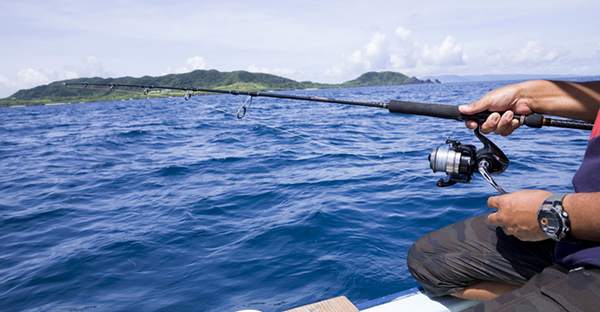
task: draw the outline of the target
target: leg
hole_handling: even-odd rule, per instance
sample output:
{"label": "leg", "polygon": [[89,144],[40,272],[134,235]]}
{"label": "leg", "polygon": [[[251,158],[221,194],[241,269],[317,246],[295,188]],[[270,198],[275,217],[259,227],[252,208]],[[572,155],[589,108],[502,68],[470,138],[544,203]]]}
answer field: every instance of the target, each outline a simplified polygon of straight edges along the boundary
{"label": "leg", "polygon": [[488,312],[495,311],[513,312],[540,311],[552,312],[557,311],[597,311],[600,304],[600,269],[581,269],[569,271],[559,265],[554,265],[537,274],[523,286],[519,289],[469,308],[463,311],[484,311]]}
{"label": "leg", "polygon": [[522,286],[518,285],[506,284],[498,282],[488,281],[482,281],[477,284],[467,287],[450,295],[463,299],[482,301],[485,301],[493,299],[499,296],[520,288]]}
{"label": "leg", "polygon": [[523,242],[511,236],[507,236],[502,229],[488,225],[487,214],[468,219],[448,226],[428,234],[416,241],[410,250],[407,259],[408,267],[412,274],[423,287],[429,296],[433,297],[456,293],[484,281],[488,281],[519,286],[523,285],[533,276],[552,264],[554,259],[554,242],[550,240],[539,242]]}

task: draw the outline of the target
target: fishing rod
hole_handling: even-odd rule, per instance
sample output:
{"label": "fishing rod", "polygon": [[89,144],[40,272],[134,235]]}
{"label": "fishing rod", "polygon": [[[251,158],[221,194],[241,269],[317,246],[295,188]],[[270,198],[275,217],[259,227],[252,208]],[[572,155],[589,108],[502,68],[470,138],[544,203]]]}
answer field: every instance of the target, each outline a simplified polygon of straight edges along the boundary
{"label": "fishing rod", "polygon": [[[151,89],[161,89],[178,90],[187,92],[184,98],[187,102],[195,92],[217,93],[249,96],[238,110],[236,116],[240,119],[246,115],[254,97],[266,97],[362,106],[388,109],[390,113],[394,113],[425,116],[462,121],[476,121],[480,126],[493,112],[486,111],[472,115],[462,114],[456,105],[433,104],[394,100],[387,103],[346,100],[315,96],[301,96],[259,91],[255,92],[183,87],[174,87],[151,85],[110,83],[64,82],[62,87],[77,86],[84,88],[91,86],[99,86],[108,87],[112,92],[118,87],[142,88],[144,96],[148,94]],[[505,154],[492,142],[480,133],[480,127],[474,130],[476,137],[483,143],[484,147],[478,150],[474,145],[462,144],[458,141],[447,139],[445,144],[435,148],[429,156],[430,168],[435,172],[446,172],[446,179],[441,179],[436,183],[441,188],[459,183],[469,183],[472,179],[474,173],[478,172],[497,190],[501,193],[507,193],[493,179],[491,175],[500,174],[508,167],[509,161]],[[534,128],[539,128],[546,126],[587,130],[592,130],[594,124],[582,121],[549,118],[539,114],[533,114],[525,115],[515,114],[513,118],[523,125]]]}
{"label": "fishing rod", "polygon": [[[62,83],[64,87],[75,85],[85,88],[88,86],[100,86],[109,87],[111,91],[118,87],[144,88],[143,94],[147,95],[151,89],[169,89],[173,90],[188,91],[184,98],[188,101],[194,92],[221,93],[221,94],[244,95],[249,96],[249,99],[256,97],[267,97],[287,99],[333,103],[381,108],[386,108],[392,113],[396,113],[414,115],[418,115],[462,121],[473,120],[481,124],[487,119],[492,112],[487,111],[471,115],[462,114],[455,105],[435,104],[421,103],[397,100],[392,100],[388,103],[376,102],[369,102],[335,99],[316,96],[301,96],[259,91],[254,92],[184,87],[172,87],[151,85],[131,84],[105,83]],[[540,114],[535,114],[525,115],[515,114],[514,119],[519,121],[520,125],[536,128],[547,126],[588,130],[592,130],[593,124],[588,122],[580,121],[548,118]],[[237,117],[241,119],[244,117],[250,102],[246,102],[238,111]]]}

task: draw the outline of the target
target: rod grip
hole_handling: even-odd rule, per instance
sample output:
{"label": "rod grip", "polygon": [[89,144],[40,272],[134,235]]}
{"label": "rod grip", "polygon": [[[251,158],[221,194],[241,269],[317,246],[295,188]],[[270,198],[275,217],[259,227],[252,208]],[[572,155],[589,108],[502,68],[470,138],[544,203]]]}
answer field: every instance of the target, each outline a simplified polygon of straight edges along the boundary
{"label": "rod grip", "polygon": [[390,100],[388,108],[391,113],[397,113],[406,114],[427,116],[447,119],[464,120],[463,115],[458,109],[458,106],[441,104],[432,104],[412,102],[403,101],[395,100]]}
{"label": "rod grip", "polygon": [[[491,112],[487,111],[471,115],[462,114],[457,107],[459,106],[442,104],[430,104],[393,100],[388,103],[388,108],[391,113],[396,113],[427,116],[448,119],[452,119],[460,121],[471,120],[481,124],[491,115]],[[555,124],[549,124],[549,119],[540,114],[521,115],[515,114],[514,118],[524,125],[535,128],[539,128],[550,125],[555,126]],[[569,125],[573,123],[572,121]]]}
{"label": "rod grip", "polygon": [[[475,121],[479,124],[482,124],[489,116],[492,112],[487,111],[471,115],[462,114],[459,110],[457,105],[435,104],[411,102],[395,100],[391,100],[389,104],[388,108],[391,113],[396,113],[427,116],[448,119],[452,119],[460,121],[471,120]],[[521,118],[517,114],[514,118]]]}

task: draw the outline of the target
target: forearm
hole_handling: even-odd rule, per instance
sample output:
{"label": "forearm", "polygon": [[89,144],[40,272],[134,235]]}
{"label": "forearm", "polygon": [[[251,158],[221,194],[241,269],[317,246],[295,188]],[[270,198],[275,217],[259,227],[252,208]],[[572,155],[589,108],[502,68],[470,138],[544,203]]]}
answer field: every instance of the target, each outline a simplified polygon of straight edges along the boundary
{"label": "forearm", "polygon": [[580,193],[568,194],[563,200],[563,209],[569,214],[569,218],[571,222],[571,236],[578,239],[600,242],[600,192],[596,192],[594,193]]}
{"label": "forearm", "polygon": [[600,81],[578,83],[572,82],[540,80],[535,80],[514,85],[518,89],[519,99],[528,103],[532,111],[538,113],[588,121],[593,122],[600,108]]}
{"label": "forearm", "polygon": [[481,133],[486,134],[492,132],[505,136],[509,135],[519,126],[519,122],[513,119],[513,114],[527,115],[533,113],[557,116],[593,122],[596,118],[600,105],[600,81],[578,83],[572,82],[540,80],[534,80],[521,83],[510,85],[491,91],[479,100],[471,104],[459,106],[459,111],[464,114],[471,115],[488,110],[496,113],[491,114],[483,124],[479,125],[475,121],[467,120],[466,125],[470,130],[481,126]]}

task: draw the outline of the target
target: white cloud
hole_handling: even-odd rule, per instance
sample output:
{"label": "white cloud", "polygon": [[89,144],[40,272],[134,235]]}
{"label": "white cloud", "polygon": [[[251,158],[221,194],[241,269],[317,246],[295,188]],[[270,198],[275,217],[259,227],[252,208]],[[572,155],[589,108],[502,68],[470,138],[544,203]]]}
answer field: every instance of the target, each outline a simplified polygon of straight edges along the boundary
{"label": "white cloud", "polygon": [[[357,65],[364,64],[364,66],[368,66],[368,62],[367,64],[364,60],[363,62],[363,58],[362,54],[360,50],[357,50],[347,58],[349,64],[352,65]],[[343,56],[342,54],[342,58],[345,58],[344,54]]]}
{"label": "white cloud", "polygon": [[597,75],[598,71],[598,64],[600,64],[600,43],[594,51],[576,55],[572,55],[570,51],[560,46],[549,46],[536,41],[533,43],[529,42],[519,53],[521,57],[516,65],[530,69],[532,68],[537,72],[554,73],[559,72],[564,74],[585,75]]}
{"label": "white cloud", "polygon": [[186,64],[191,70],[204,69],[206,68],[206,64],[204,58],[197,55],[196,56],[188,59]]}
{"label": "white cloud", "polygon": [[367,71],[377,71],[384,70],[389,67],[390,61],[390,56],[387,37],[384,33],[376,32],[372,37],[370,42],[364,47],[364,54],[361,50],[357,50],[348,56],[344,55],[341,56],[341,61],[325,72],[325,76],[343,76],[361,74]]}
{"label": "white cloud", "polygon": [[16,85],[15,81],[12,81],[5,77],[1,75],[0,76],[0,98],[3,98],[10,95],[10,94],[14,93],[15,89],[16,89]]}
{"label": "white cloud", "polygon": [[367,70],[377,70],[386,68],[389,62],[389,53],[386,35],[378,32],[373,35],[371,42],[367,44],[365,48],[367,61]]}
{"label": "white cloud", "polygon": [[[534,40],[526,42],[525,46],[518,50],[507,50],[503,48],[487,50],[480,65],[491,69],[498,68],[506,68],[518,66],[522,68],[541,70],[548,69],[550,65],[555,64],[561,58],[565,58],[570,52],[561,46],[550,46],[538,40]],[[578,62],[576,58],[564,61],[569,63]]]}
{"label": "white cloud", "polygon": [[29,86],[34,86],[47,83],[52,80],[47,76],[53,75],[53,71],[49,70],[45,70],[46,73],[43,73],[37,70],[30,68],[26,69],[21,69],[17,75],[18,79],[18,84]]}
{"label": "white cloud", "polygon": [[287,68],[277,68],[271,69],[264,67],[260,68],[254,65],[252,65],[248,67],[248,71],[253,72],[272,74],[274,75],[281,76],[289,77],[289,76],[298,74],[299,73],[295,70]]}
{"label": "white cloud", "polygon": [[40,69],[28,68],[19,70],[15,77],[10,79],[0,75],[0,97],[4,97],[9,95],[20,89],[25,89],[57,81],[85,77],[93,77],[97,76],[104,77],[112,75],[111,71],[106,70],[94,56],[90,56],[85,59],[82,59],[80,63],[75,65],[65,65],[62,69],[56,70],[45,68]]}
{"label": "white cloud", "polygon": [[563,48],[559,46],[550,47],[544,44],[539,41],[529,41],[526,45],[522,50],[515,54],[514,59],[514,63],[540,63],[551,62],[564,55],[569,53]]}
{"label": "white cloud", "polygon": [[377,32],[372,36],[371,40],[365,47],[363,51],[359,50],[348,56],[342,55],[340,62],[325,72],[327,76],[351,78],[351,76],[369,71],[375,71],[392,70],[405,72],[409,71],[416,72],[438,68],[462,66],[466,64],[467,57],[463,50],[462,44],[453,37],[448,35],[440,44],[431,46],[427,44],[421,45],[418,41],[411,38],[411,31],[402,27],[397,27],[394,33],[397,42],[390,42],[385,34]]}
{"label": "white cloud", "polygon": [[115,74],[111,70],[106,70],[97,58],[93,56],[89,56],[78,65],[74,67],[66,66],[64,71],[61,74],[65,76],[64,80],[65,79],[80,77],[105,77],[110,76]]}
{"label": "white cloud", "polygon": [[[579,74],[591,71],[591,66],[598,63],[600,56],[600,45],[594,47],[594,51],[582,56],[569,56],[569,50],[559,45],[550,45],[540,40],[528,40],[510,48],[490,46],[486,51],[473,50],[468,56],[462,42],[452,35],[447,35],[441,42],[420,42],[413,32],[403,27],[397,27],[391,37],[382,32],[376,32],[364,47],[348,55],[342,55],[339,62],[324,72],[326,76],[338,79],[350,79],[367,71],[377,71],[390,70],[420,77],[427,75],[455,74],[506,73],[550,73]],[[469,46],[474,50],[478,46]]]}
{"label": "white cloud", "polygon": [[406,29],[402,27],[398,27],[395,32],[396,37],[403,40],[407,40],[411,33],[411,31]]}
{"label": "white cloud", "polygon": [[181,66],[174,69],[170,67],[167,68],[166,72],[161,73],[161,75],[165,75],[174,73],[177,74],[190,72],[194,70],[201,69],[206,69],[206,63],[203,57],[196,55],[196,56],[188,58],[186,62],[186,66]]}
{"label": "white cloud", "polygon": [[341,55],[341,61],[335,65],[331,68],[325,71],[325,76],[334,76],[332,77],[346,76],[349,74],[359,73],[365,70],[370,66],[367,61],[363,60],[363,55],[359,49],[352,54],[348,56],[344,55]]}
{"label": "white cloud", "polygon": [[466,65],[467,56],[464,52],[461,43],[456,41],[455,37],[448,35],[441,44],[431,47],[427,44],[422,45],[416,40],[410,39],[410,31],[400,27],[396,31],[396,37],[400,39],[400,46],[395,54],[390,55],[390,60],[393,69],[400,70],[408,70],[413,69],[417,71],[421,70],[425,67],[429,67],[428,71],[435,67],[439,68],[461,66]]}
{"label": "white cloud", "polygon": [[452,66],[465,65],[466,56],[463,52],[462,45],[461,43],[455,43],[456,39],[448,35],[441,45],[430,48],[426,44],[421,52],[420,59],[423,65]]}

